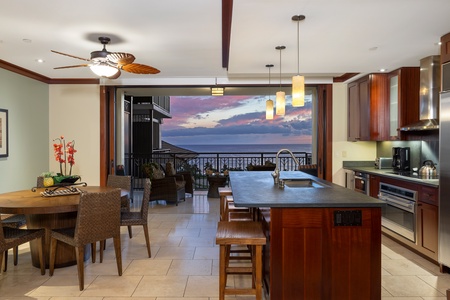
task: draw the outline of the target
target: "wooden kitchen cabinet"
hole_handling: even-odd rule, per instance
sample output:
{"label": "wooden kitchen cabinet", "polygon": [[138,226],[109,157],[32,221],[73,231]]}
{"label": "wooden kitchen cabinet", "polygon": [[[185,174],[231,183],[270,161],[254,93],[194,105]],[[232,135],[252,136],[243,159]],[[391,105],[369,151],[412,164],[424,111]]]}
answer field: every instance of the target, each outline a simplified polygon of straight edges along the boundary
{"label": "wooden kitchen cabinet", "polygon": [[389,128],[385,129],[389,132],[389,140],[404,140],[408,139],[408,133],[400,131],[399,128],[409,124],[414,123],[419,121],[419,103],[420,67],[405,67],[396,70],[388,74],[387,80],[389,85],[388,92],[389,105],[385,106],[387,107],[385,119],[390,121],[383,123]]}
{"label": "wooden kitchen cabinet", "polygon": [[441,54],[440,52],[441,60],[441,64],[448,62],[450,62],[450,33],[447,33],[447,34],[441,37]]}
{"label": "wooden kitchen cabinet", "polygon": [[421,186],[417,208],[417,245],[420,251],[437,262],[438,256],[438,219],[439,215],[438,208],[438,188],[435,188],[427,186]]}
{"label": "wooden kitchen cabinet", "polygon": [[348,84],[348,134],[347,141],[382,141],[388,139],[388,132],[385,124],[387,121],[386,105],[387,106],[387,74],[370,74],[354,81]]}
{"label": "wooden kitchen cabinet", "polygon": [[371,197],[378,198],[380,181],[380,176],[378,176],[370,174],[369,181],[369,194]]}
{"label": "wooden kitchen cabinet", "polygon": [[421,252],[436,261],[437,261],[438,257],[438,206],[432,205],[419,201],[417,208],[417,244]]}

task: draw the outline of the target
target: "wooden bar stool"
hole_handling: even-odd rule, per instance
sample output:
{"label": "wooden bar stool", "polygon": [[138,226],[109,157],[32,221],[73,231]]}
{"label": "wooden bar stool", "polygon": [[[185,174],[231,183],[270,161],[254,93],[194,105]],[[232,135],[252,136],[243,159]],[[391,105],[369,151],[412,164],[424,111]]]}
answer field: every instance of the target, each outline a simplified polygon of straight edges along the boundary
{"label": "wooden bar stool", "polygon": [[225,204],[224,215],[222,220],[225,221],[253,221],[253,217],[252,213],[250,209],[246,207],[236,207],[234,204],[233,196],[227,195],[229,196],[225,196]]}
{"label": "wooden bar stool", "polygon": [[224,214],[226,202],[226,196],[232,195],[232,191],[230,187],[220,187],[218,188],[220,200],[220,220],[222,221],[224,217]]}
{"label": "wooden bar stool", "polygon": [[[216,244],[220,245],[219,276],[219,300],[224,300],[225,295],[255,295],[257,300],[262,300],[262,248],[266,243],[266,239],[260,222],[222,222],[218,222],[218,227],[216,237]],[[229,266],[231,245],[235,245],[248,246],[252,248],[252,267]],[[227,278],[228,274],[252,274],[252,288],[234,288],[226,286]]]}

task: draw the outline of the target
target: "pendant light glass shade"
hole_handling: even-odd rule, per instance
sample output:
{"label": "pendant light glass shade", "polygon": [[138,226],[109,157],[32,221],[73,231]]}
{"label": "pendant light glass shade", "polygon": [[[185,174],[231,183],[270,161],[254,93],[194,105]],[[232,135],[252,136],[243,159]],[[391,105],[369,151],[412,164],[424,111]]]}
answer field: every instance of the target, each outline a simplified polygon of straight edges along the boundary
{"label": "pendant light glass shade", "polygon": [[276,115],[284,115],[285,113],[285,92],[281,91],[280,91],[276,93]]}
{"label": "pendant light glass shade", "polygon": [[277,46],[276,49],[280,51],[280,92],[279,90],[276,94],[276,115],[284,115],[285,113],[285,92],[283,91],[281,91],[281,73],[282,75],[281,68],[281,51],[285,49],[287,47],[283,46]]}
{"label": "pendant light glass shade", "polygon": [[305,88],[304,81],[304,76],[298,75],[292,77],[292,106],[297,107],[305,106],[304,105],[304,97],[305,93],[304,88]]}
{"label": "pendant light glass shade", "polygon": [[268,120],[272,120],[274,116],[274,104],[273,100],[268,99],[270,100],[266,100],[266,119]]}
{"label": "pendant light glass shade", "polygon": [[297,75],[292,77],[292,106],[295,107],[299,107],[304,106],[304,97],[305,91],[304,93],[305,87],[304,76],[299,75],[300,58],[299,43],[300,45],[299,38],[299,25],[300,21],[304,20],[306,16],[302,15],[293,15],[292,20],[297,22],[297,59],[298,57],[297,66]]}

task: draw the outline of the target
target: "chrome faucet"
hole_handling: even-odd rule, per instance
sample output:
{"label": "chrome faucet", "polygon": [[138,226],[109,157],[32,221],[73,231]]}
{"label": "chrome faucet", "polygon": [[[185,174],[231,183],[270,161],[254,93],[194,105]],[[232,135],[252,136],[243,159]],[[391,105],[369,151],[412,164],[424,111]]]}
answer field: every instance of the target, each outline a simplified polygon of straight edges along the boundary
{"label": "chrome faucet", "polygon": [[300,164],[298,160],[294,155],[289,149],[282,149],[278,151],[276,155],[276,165],[275,169],[271,174],[274,180],[274,185],[276,185],[278,186],[280,182],[280,178],[279,159],[279,155],[284,152],[286,152],[290,154],[297,166],[301,165]]}

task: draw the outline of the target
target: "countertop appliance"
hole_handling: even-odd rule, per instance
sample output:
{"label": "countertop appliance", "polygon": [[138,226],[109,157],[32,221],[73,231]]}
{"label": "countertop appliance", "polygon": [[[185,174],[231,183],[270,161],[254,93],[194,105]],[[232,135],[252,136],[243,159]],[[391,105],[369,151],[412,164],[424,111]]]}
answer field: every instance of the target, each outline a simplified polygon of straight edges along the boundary
{"label": "countertop appliance", "polygon": [[389,184],[384,183],[380,183],[380,192],[378,198],[386,203],[386,206],[382,208],[382,226],[414,242],[416,239],[416,213],[418,192]]}
{"label": "countertop appliance", "polygon": [[439,175],[439,227],[439,233],[438,262],[443,265],[450,267],[450,201],[449,197],[450,193],[450,185],[448,184],[450,181],[450,91],[440,93],[440,111],[439,150],[439,162],[440,166]]}
{"label": "countertop appliance", "polygon": [[354,174],[354,191],[358,192],[363,194],[370,195],[370,191],[369,184],[370,180],[369,179],[369,174],[361,172],[355,171]]}
{"label": "countertop appliance", "polygon": [[394,171],[402,171],[402,172],[406,171],[410,171],[410,148],[408,147],[393,147],[392,150],[392,156],[393,154],[392,162],[392,166]]}
{"label": "countertop appliance", "polygon": [[375,164],[375,169],[388,169],[392,168],[392,164],[393,158],[391,157],[378,157],[375,159],[374,166]]}

